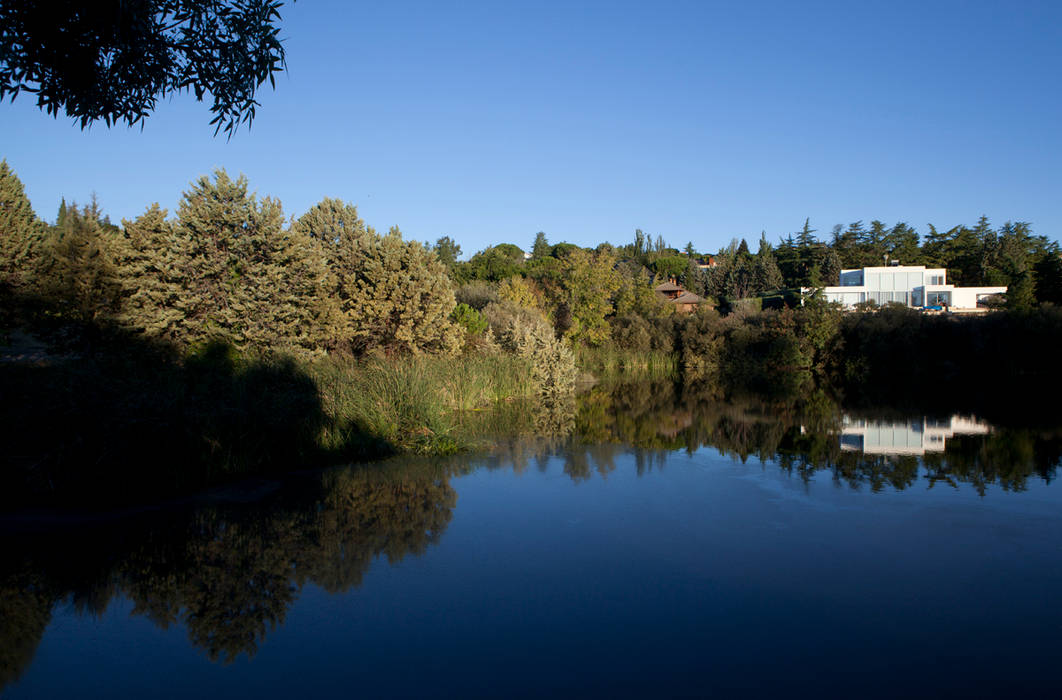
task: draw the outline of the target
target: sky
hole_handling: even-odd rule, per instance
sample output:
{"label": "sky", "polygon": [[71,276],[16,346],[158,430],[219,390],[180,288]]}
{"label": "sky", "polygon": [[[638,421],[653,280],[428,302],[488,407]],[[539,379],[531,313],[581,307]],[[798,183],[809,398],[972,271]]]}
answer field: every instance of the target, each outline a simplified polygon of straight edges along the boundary
{"label": "sky", "polygon": [[801,227],[806,217],[825,238],[836,223],[904,220],[922,233],[978,220],[1031,222],[1034,233],[1062,238],[1062,1],[725,2],[549,2],[362,2],[302,0],[281,9],[288,70],[260,94],[261,106],[250,130],[215,138],[208,105],[185,93],[163,101],[142,128],[98,124],[83,132],[70,118],[55,119],[38,110],[30,94],[0,105],[0,154],[22,179],[37,214],[52,222],[62,197],[84,203],[94,194],[112,220],[134,218],[155,202],[173,212],[190,183],[218,168],[247,176],[252,191],[280,199],[288,215],[298,216],[326,195],[354,203],[366,222],[382,232],[397,224],[407,238],[432,241],[449,234],[468,254],[505,241],[529,249],[536,233],[582,245],[630,242],[637,227],[681,249],[688,241],[700,252],[714,252],[736,238],[777,240]]}

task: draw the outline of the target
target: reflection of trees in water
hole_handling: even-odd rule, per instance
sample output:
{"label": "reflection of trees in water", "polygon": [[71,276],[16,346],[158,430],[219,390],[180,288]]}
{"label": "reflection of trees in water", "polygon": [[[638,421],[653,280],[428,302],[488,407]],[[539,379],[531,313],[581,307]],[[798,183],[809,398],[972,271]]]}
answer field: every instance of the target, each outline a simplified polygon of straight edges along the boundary
{"label": "reflection of trees in water", "polygon": [[1023,490],[1030,477],[1051,481],[1062,457],[1062,435],[1014,427],[998,427],[986,435],[956,437],[949,440],[946,451],[918,457],[841,451],[838,437],[843,419],[840,406],[823,391],[813,391],[794,397],[766,400],[753,396],[731,397],[724,401],[718,386],[682,386],[667,382],[663,383],[594,388],[580,400],[575,421],[576,431],[565,471],[575,479],[589,479],[597,462],[587,446],[599,451],[602,444],[633,445],[640,475],[648,454],[710,447],[745,463],[752,456],[763,462],[774,461],[784,470],[809,481],[817,472],[828,472],[836,483],[876,491],[886,488],[903,489],[916,485],[921,475],[931,486],[937,483],[969,483],[982,494],[989,483],[1007,490]]}
{"label": "reflection of trees in water", "polygon": [[303,585],[310,581],[333,593],[359,585],[375,557],[384,555],[392,563],[423,552],[443,535],[456,504],[456,494],[449,482],[449,470],[425,463],[325,473],[317,497],[296,506],[281,503],[244,509],[216,508],[200,510],[164,527],[148,528],[132,542],[129,534],[100,529],[94,535],[71,538],[69,532],[33,543],[21,561],[22,569],[0,577],[0,685],[16,678],[31,660],[55,605],[67,599],[78,613],[101,615],[117,594],[131,599],[134,615],[142,615],[164,629],[178,622],[186,626],[190,640],[212,660],[233,661],[241,652],[252,656],[269,631],[281,624]]}
{"label": "reflection of trees in water", "polygon": [[[562,460],[564,472],[577,482],[613,472],[618,455],[633,452],[638,474],[664,465],[669,452],[709,447],[745,463],[750,458],[776,463],[781,469],[809,482],[816,473],[827,473],[837,484],[877,491],[887,488],[906,489],[925,479],[930,487],[937,483],[968,483],[983,493],[987,484],[997,484],[1005,490],[1022,490],[1029,478],[1052,479],[1062,454],[1062,437],[1031,429],[999,427],[987,435],[950,438],[945,454],[930,453],[919,457],[842,451],[839,443],[843,414],[840,406],[823,391],[810,391],[797,396],[766,399],[754,396],[725,396],[718,386],[663,382],[620,385],[599,385],[579,396],[564,430],[506,439],[477,465],[492,468],[510,468],[520,473],[534,462],[543,471],[551,459]],[[865,413],[864,417],[904,423],[910,413]],[[551,420],[562,413],[554,410]]]}
{"label": "reflection of trees in water", "polygon": [[404,460],[363,469],[336,470],[323,475],[302,498],[241,508],[207,508],[143,530],[124,525],[114,531],[65,532],[48,540],[19,544],[24,556],[8,555],[0,570],[0,687],[16,678],[31,660],[56,604],[67,599],[78,613],[101,615],[117,594],[132,600],[134,612],[161,627],[185,624],[191,641],[212,660],[229,661],[242,653],[253,654],[270,630],[281,623],[303,586],[311,582],[333,593],[359,586],[376,556],[396,562],[439,541],[447,527],[457,500],[449,478],[478,468],[523,470],[559,462],[563,472],[576,481],[609,476],[631,451],[638,475],[663,468],[673,451],[711,447],[734,459],[772,461],[805,481],[825,472],[839,485],[874,490],[910,488],[923,477],[928,485],[969,483],[981,493],[992,483],[1008,490],[1023,490],[1030,478],[1053,479],[1062,454],[1062,433],[1000,427],[985,435],[949,438],[945,451],[921,456],[888,456],[842,451],[838,440],[842,415],[838,405],[821,392],[769,403],[749,397],[721,401],[717,389],[664,383],[594,388],[574,404],[512,408],[511,421],[534,429],[499,442],[495,451],[472,464],[466,457],[416,462]]}
{"label": "reflection of trees in water", "polygon": [[54,599],[38,575],[22,570],[0,580],[0,689],[19,678],[23,670],[29,666],[50,620]]}

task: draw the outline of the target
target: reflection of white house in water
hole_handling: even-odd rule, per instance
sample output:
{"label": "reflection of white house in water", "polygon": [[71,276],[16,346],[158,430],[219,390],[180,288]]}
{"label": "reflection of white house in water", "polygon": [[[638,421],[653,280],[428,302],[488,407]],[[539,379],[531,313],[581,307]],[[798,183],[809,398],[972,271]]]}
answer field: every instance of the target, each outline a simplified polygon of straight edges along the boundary
{"label": "reflection of white house in water", "polygon": [[990,432],[990,425],[973,418],[956,415],[942,420],[921,418],[903,422],[888,422],[844,417],[840,437],[841,451],[856,451],[872,454],[895,455],[920,455],[930,452],[944,452],[946,440],[956,435],[983,435]]}
{"label": "reflection of white house in water", "polygon": [[841,271],[839,286],[824,288],[826,301],[837,302],[850,309],[860,302],[873,301],[880,306],[890,302],[896,302],[912,307],[941,306],[956,310],[968,310],[983,309],[985,300],[992,296],[1007,292],[1007,287],[958,287],[946,283],[946,269],[906,266],[893,265],[888,267],[868,267]]}

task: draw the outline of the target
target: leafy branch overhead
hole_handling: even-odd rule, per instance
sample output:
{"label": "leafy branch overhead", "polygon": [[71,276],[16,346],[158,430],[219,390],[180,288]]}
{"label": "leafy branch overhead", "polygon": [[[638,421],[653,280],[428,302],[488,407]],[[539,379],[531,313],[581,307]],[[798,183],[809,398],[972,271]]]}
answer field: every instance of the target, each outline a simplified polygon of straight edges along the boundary
{"label": "leafy branch overhead", "polygon": [[82,128],[102,119],[108,126],[123,121],[131,126],[141,122],[155,109],[159,97],[190,90],[200,102],[210,95],[215,135],[224,129],[230,137],[243,124],[252,122],[257,105],[256,90],[268,80],[275,87],[275,74],[285,68],[285,53],[279,36],[280,0],[99,0],[93,3],[75,0],[0,0],[0,98],[14,99],[23,91],[37,95],[37,106],[55,117],[62,113],[79,121]]}

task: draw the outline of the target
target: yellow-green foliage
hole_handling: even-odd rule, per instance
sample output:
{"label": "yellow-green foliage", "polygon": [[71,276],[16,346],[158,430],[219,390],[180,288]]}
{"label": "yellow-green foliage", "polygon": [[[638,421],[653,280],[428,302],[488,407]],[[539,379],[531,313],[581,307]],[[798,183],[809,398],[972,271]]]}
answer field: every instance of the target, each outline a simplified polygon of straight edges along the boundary
{"label": "yellow-green foliage", "polygon": [[203,176],[183,195],[176,222],[166,221],[166,212],[155,205],[133,222],[125,222],[125,235],[117,258],[126,297],[120,316],[121,324],[153,338],[169,340],[183,346],[221,339],[240,348],[286,348],[317,353],[327,347],[334,336],[334,316],[327,292],[327,267],[315,241],[296,230],[284,231],[284,215],[278,201],[249,194],[246,178],[230,179],[224,171],[217,171],[213,181]]}
{"label": "yellow-green foliage", "polygon": [[30,285],[33,281],[44,233],[44,226],[37,218],[24,191],[23,185],[15,173],[8,166],[6,160],[0,160],[0,284],[7,283],[17,288]]}
{"label": "yellow-green foliage", "polygon": [[573,249],[561,262],[566,301],[571,313],[571,325],[564,335],[571,343],[595,346],[600,345],[608,340],[610,333],[607,317],[613,312],[612,297],[619,284],[619,278],[614,268],[615,258],[606,252],[591,253],[581,249]]}
{"label": "yellow-green foliage", "polygon": [[514,276],[501,281],[498,286],[497,294],[500,299],[507,300],[524,307],[542,310],[546,309],[546,302],[542,291],[535,282],[519,276]]}
{"label": "yellow-green foliage", "polygon": [[396,226],[382,238],[358,217],[356,208],[334,199],[324,199],[292,225],[292,229],[319,242],[329,264],[328,285],[338,313],[337,344],[359,355],[378,350],[390,353],[415,354],[426,352],[453,353],[462,346],[462,333],[450,317],[456,302],[446,268],[433,253],[417,242],[405,242]]}
{"label": "yellow-green foliage", "polygon": [[427,352],[454,353],[461,347],[461,333],[449,317],[456,304],[451,284],[444,266],[418,242],[405,242],[397,228],[392,228],[388,235],[382,237],[371,235],[349,240],[349,244],[341,246],[339,253],[343,311],[347,320],[346,332],[352,349],[362,353],[375,348],[412,354]]}
{"label": "yellow-green foliage", "polygon": [[358,362],[351,359],[331,358],[311,364],[310,371],[319,389],[324,413],[328,419],[321,438],[323,447],[334,449],[346,444],[352,434],[370,434],[400,449],[425,452],[447,452],[466,443],[463,412],[486,408],[506,400],[534,395],[539,387],[530,378],[529,363],[526,359],[509,355],[466,357],[459,360],[422,355],[399,362],[379,359]]}
{"label": "yellow-green foliage", "polygon": [[42,244],[35,288],[51,301],[52,310],[67,319],[90,323],[108,322],[119,307],[120,299],[119,272],[114,263],[119,236],[116,228],[104,220],[95,200],[81,209],[71,205],[64,217],[48,233]]}
{"label": "yellow-green foliage", "polygon": [[502,348],[530,361],[532,370],[532,376],[538,388],[539,394],[546,397],[554,397],[570,394],[574,389],[576,370],[574,358],[570,349],[556,338],[553,328],[539,311],[519,306],[509,300],[488,305],[484,311],[484,315],[490,324],[496,340]]}

